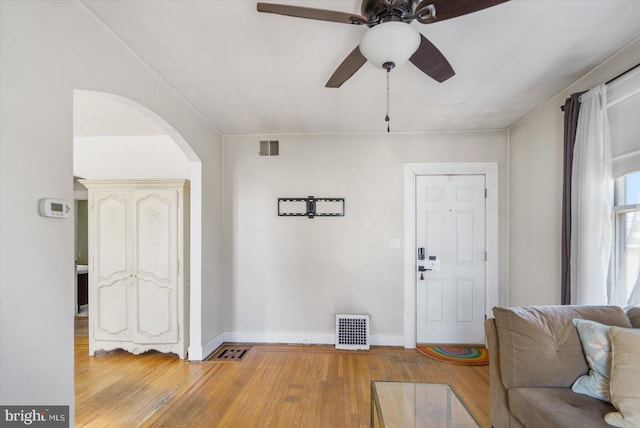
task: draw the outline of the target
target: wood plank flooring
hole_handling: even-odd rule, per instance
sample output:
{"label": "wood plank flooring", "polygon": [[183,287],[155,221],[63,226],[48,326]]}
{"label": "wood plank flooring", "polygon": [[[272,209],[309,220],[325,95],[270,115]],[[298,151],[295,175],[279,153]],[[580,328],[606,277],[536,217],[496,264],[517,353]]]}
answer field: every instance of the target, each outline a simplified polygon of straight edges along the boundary
{"label": "wood plank flooring", "polygon": [[216,361],[190,362],[179,360],[175,355],[150,352],[137,356],[121,351],[100,352],[94,357],[88,357],[88,339],[86,335],[86,320],[76,320],[77,331],[75,349],[76,427],[81,427],[346,427],[370,427],[370,381],[375,380],[446,383],[451,385],[481,423],[489,428],[489,366],[470,367],[453,365],[432,360],[413,350],[376,346],[369,351],[339,351],[329,346],[254,345],[241,361],[220,362]]}

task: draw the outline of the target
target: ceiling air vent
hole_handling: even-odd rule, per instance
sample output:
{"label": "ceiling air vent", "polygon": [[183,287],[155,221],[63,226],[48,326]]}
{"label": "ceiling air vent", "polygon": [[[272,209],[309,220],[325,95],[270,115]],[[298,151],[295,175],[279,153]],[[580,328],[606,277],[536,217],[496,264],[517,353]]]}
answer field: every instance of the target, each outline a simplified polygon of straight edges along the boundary
{"label": "ceiling air vent", "polygon": [[260,156],[279,156],[279,140],[260,140],[259,143],[259,152]]}

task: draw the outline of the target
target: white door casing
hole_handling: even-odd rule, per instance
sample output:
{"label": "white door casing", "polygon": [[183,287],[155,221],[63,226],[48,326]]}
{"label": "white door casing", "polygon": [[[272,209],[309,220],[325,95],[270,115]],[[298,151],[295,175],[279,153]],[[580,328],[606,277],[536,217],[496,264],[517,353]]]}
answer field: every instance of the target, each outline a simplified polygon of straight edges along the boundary
{"label": "white door casing", "polygon": [[485,218],[485,177],[481,175],[437,175],[416,177],[416,246],[424,249],[424,260],[417,260],[416,283],[417,342],[435,344],[479,344],[484,343],[485,255],[485,238],[484,234]]}
{"label": "white door casing", "polygon": [[485,201],[486,212],[485,219],[485,243],[487,260],[485,264],[485,294],[484,311],[485,315],[490,315],[493,307],[499,305],[499,185],[498,176],[499,170],[497,162],[446,162],[442,163],[404,163],[404,317],[404,336],[405,348],[416,348],[416,277],[417,265],[415,256],[416,252],[416,177],[422,175],[447,175],[451,174],[468,175],[484,175],[486,187],[488,192]]}

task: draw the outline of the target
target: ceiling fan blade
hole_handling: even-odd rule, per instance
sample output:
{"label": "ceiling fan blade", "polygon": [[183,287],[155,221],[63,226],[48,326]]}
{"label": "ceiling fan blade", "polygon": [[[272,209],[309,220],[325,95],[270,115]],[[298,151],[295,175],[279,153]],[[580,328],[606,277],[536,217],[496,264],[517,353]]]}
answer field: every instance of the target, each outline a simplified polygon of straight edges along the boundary
{"label": "ceiling fan blade", "polygon": [[421,34],[421,41],[417,51],[411,56],[410,60],[416,67],[429,76],[439,82],[443,82],[455,75],[455,73],[448,61],[435,45],[434,45],[425,37]]}
{"label": "ceiling fan blade", "polygon": [[367,61],[360,51],[359,46],[358,45],[345,59],[338,67],[328,81],[325,86],[332,88],[338,88],[358,71]]}
{"label": "ceiling fan blade", "polygon": [[[429,23],[438,22],[482,10],[505,2],[510,0],[423,0],[415,9],[418,21],[422,23]],[[425,13],[424,19],[419,16],[428,11],[431,6],[435,7],[435,16]]]}
{"label": "ceiling fan blade", "polygon": [[270,13],[294,17],[342,23],[351,24],[366,24],[367,20],[363,17],[359,15],[336,11],[287,5],[266,3],[257,3],[257,8],[258,12]]}

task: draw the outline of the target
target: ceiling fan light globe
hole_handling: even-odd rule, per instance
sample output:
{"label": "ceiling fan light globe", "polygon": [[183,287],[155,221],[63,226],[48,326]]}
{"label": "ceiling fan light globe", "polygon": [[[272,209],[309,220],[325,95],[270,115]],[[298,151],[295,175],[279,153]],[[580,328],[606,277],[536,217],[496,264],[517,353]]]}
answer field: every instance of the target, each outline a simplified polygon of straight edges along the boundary
{"label": "ceiling fan light globe", "polygon": [[414,27],[407,23],[391,21],[382,23],[368,29],[363,37],[359,46],[362,55],[373,65],[380,68],[384,68],[383,64],[391,62],[397,67],[405,63],[416,51],[420,44],[420,34]]}

